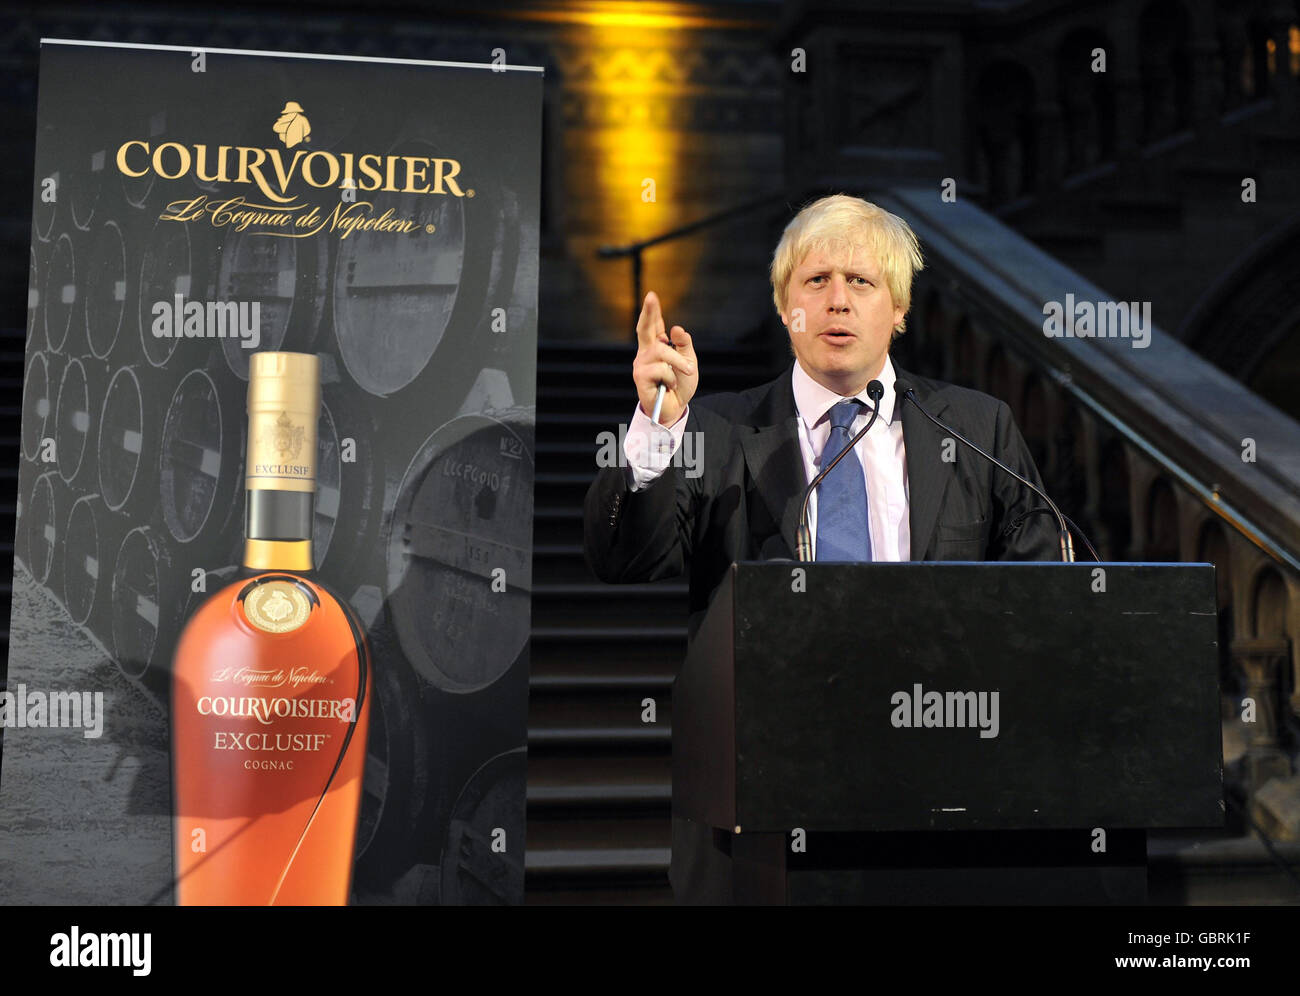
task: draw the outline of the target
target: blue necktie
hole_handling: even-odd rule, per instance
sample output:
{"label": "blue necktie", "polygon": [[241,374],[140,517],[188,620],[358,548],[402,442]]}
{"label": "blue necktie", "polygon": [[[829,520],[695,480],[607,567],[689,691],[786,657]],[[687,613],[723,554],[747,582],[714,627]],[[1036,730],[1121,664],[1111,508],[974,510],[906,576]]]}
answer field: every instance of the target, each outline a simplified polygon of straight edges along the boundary
{"label": "blue necktie", "polygon": [[[844,456],[818,486],[816,561],[871,561],[872,557],[867,510],[867,497],[862,463],[853,452]],[[848,444],[851,438],[850,427],[862,403],[856,400],[846,400],[836,404],[830,411],[831,430],[822,454],[821,468],[825,468]]]}

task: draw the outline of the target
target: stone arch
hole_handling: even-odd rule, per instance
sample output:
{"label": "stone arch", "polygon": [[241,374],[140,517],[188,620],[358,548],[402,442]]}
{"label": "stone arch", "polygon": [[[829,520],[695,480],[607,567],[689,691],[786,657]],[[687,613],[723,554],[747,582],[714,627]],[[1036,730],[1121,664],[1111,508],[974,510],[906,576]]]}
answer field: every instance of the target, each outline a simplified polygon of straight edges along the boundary
{"label": "stone arch", "polygon": [[1285,580],[1272,564],[1266,564],[1255,575],[1250,591],[1250,619],[1253,636],[1261,638],[1283,638],[1287,636],[1287,619],[1288,597]]}
{"label": "stone arch", "polygon": [[1092,433],[1083,409],[1077,405],[1069,405],[1060,421],[1057,443],[1056,461],[1053,473],[1053,482],[1062,510],[1075,519],[1095,543],[1096,524],[1093,520],[1093,509],[1089,508],[1090,496],[1089,478]]}
{"label": "stone arch", "polygon": [[1251,794],[1272,778],[1290,774],[1291,766],[1282,744],[1286,723],[1286,702],[1293,689],[1293,652],[1287,637],[1288,592],[1286,580],[1275,564],[1261,558],[1250,579],[1244,615],[1247,634],[1232,643],[1233,663],[1242,671],[1245,695],[1256,704],[1257,713],[1248,735],[1244,774],[1246,784]]}
{"label": "stone arch", "polygon": [[1300,269],[1300,217],[1283,221],[1251,245],[1231,268],[1224,272],[1196,303],[1178,333],[1190,347],[1287,413],[1300,418],[1300,402],[1293,387],[1300,368],[1300,288],[1290,277]]}
{"label": "stone arch", "polygon": [[972,92],[973,148],[975,163],[972,171],[986,191],[989,204],[1003,204],[1031,192],[1037,173],[1035,107],[1037,88],[1032,73],[1024,64],[1008,58],[996,61],[985,67],[978,77]]}
{"label": "stone arch", "polygon": [[1255,576],[1251,591],[1251,622],[1255,639],[1279,643],[1283,649],[1285,661],[1277,672],[1277,689],[1279,704],[1290,702],[1293,711],[1300,707],[1297,695],[1300,691],[1300,678],[1297,674],[1294,633],[1291,627],[1291,614],[1290,595],[1286,580],[1276,566],[1270,563],[1264,566]]}
{"label": "stone arch", "polygon": [[1128,560],[1132,533],[1130,497],[1130,472],[1126,445],[1121,438],[1112,436],[1102,446],[1099,464],[1099,478],[1100,486],[1098,516],[1100,528],[1097,543],[1104,559],[1114,561]]}
{"label": "stone arch", "polygon": [[1295,387],[1300,370],[1300,303],[1296,303],[1285,315],[1281,316],[1272,329],[1264,333],[1267,344],[1258,362],[1242,372],[1240,379],[1254,391],[1294,418],[1300,419],[1300,398],[1296,392]]}
{"label": "stone arch", "polygon": [[1154,561],[1175,562],[1181,560],[1179,537],[1179,513],[1177,499],[1172,486],[1165,477],[1157,477],[1152,483],[1147,493],[1146,510],[1147,535],[1145,545],[1145,558]]}

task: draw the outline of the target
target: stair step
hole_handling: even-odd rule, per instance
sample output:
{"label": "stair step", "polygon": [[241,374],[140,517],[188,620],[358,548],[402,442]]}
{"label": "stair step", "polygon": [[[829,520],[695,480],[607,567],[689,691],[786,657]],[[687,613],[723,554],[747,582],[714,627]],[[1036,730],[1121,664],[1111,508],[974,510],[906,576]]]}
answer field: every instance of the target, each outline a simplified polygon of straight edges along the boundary
{"label": "stair step", "polygon": [[534,583],[572,583],[595,582],[596,578],[586,563],[584,551],[581,543],[566,544],[562,543],[535,543],[533,549],[533,573]]}
{"label": "stair step", "polygon": [[631,625],[664,619],[682,620],[686,617],[688,607],[686,582],[670,581],[646,584],[612,585],[595,581],[588,583],[533,583],[533,622],[552,626],[577,625],[596,617],[606,625]]}
{"label": "stair step", "polygon": [[534,482],[535,502],[549,507],[568,506],[581,510],[587,492],[596,474],[593,455],[593,466],[591,471],[584,473],[539,471],[535,473]]}
{"label": "stair step", "polygon": [[602,655],[599,660],[558,653],[540,659],[535,653],[530,661],[530,688],[539,691],[579,690],[642,689],[657,693],[670,689],[681,658],[671,650],[659,649],[639,657],[623,658],[613,655]]}
{"label": "stair step", "polygon": [[583,541],[583,519],[581,502],[545,505],[538,501],[534,508],[534,542],[550,545],[564,545],[582,547]]}
{"label": "stair step", "polygon": [[669,744],[671,737],[670,698],[666,692],[651,696],[656,702],[656,722],[641,722],[644,696],[639,690],[629,690],[583,694],[535,694],[530,697],[528,741],[530,748],[564,746]]}
{"label": "stair step", "polygon": [[615,419],[619,417],[631,418],[636,404],[635,388],[629,377],[626,382],[599,387],[589,387],[561,384],[539,384],[537,401],[539,424],[553,413],[587,413],[606,414]]}
{"label": "stair step", "polygon": [[529,820],[527,828],[525,867],[529,874],[560,875],[663,873],[667,869],[671,839],[671,826],[668,819],[592,819],[583,821]]}
{"label": "stair step", "polygon": [[542,809],[561,806],[628,805],[665,806],[671,801],[671,759],[667,753],[653,756],[551,757],[529,758],[527,800],[531,812],[539,814]]}
{"label": "stair step", "polygon": [[538,638],[538,628],[534,626],[530,652],[530,673],[541,689],[551,685],[563,687],[589,686],[614,688],[628,686],[668,686],[684,659],[686,647],[684,636],[658,636],[630,640],[620,635],[604,641],[558,638]]}
{"label": "stair step", "polygon": [[633,405],[629,405],[627,411],[612,418],[603,412],[576,414],[553,415],[539,422],[537,428],[538,456],[539,464],[542,459],[541,443],[551,447],[561,444],[576,448],[583,446],[594,472],[596,454],[599,445],[604,443],[604,433],[612,433],[616,442],[620,431],[620,424],[626,426],[633,414]]}

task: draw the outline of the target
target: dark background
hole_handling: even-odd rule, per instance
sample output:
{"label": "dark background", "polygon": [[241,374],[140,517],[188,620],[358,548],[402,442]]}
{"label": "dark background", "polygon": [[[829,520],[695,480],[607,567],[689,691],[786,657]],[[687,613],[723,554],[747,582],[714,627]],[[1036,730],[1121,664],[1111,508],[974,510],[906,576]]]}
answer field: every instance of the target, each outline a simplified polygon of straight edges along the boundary
{"label": "dark background", "polygon": [[[1291,0],[919,0],[904,4],[856,0],[662,4],[563,2],[357,5],[326,1],[306,12],[294,5],[51,4],[8,6],[0,56],[6,115],[0,243],[0,324],[21,336],[29,227],[37,42],[41,35],[485,62],[499,46],[512,62],[546,67],[541,205],[537,468],[529,728],[528,901],[666,902],[671,681],[684,647],[684,587],[672,582],[614,590],[593,581],[582,560],[580,511],[599,432],[627,419],[631,406],[631,321],[640,292],[658,290],[669,318],[695,335],[707,391],[753,386],[786,365],[788,352],[765,273],[782,226],[807,199],[841,189],[888,202],[919,229],[927,260],[896,355],[905,368],[988,391],[1009,403],[1051,490],[1109,560],[1207,560],[1216,564],[1228,812],[1226,829],[1151,841],[1152,897],[1161,902],[1296,902],[1297,884],[1277,863],[1300,858],[1296,766],[1300,621],[1300,279],[1300,12]],[[1152,304],[1158,343],[1145,352],[1043,340],[1040,306],[1064,292]],[[597,249],[668,236],[642,251],[639,284],[627,253],[599,259]],[[16,415],[22,373],[11,361],[5,376]],[[1243,696],[1263,704],[1259,722],[1241,722]],[[938,201],[943,179],[955,181],[956,203]],[[642,720],[647,697],[659,705],[655,723]],[[1095,49],[1105,51],[1106,72],[1094,72]]]}

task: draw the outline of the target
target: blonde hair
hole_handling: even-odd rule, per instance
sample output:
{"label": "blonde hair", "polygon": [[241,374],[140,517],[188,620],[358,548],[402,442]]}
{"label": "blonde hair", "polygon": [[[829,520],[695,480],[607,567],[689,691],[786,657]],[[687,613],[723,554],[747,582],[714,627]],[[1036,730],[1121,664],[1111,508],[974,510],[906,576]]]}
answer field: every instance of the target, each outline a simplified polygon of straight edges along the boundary
{"label": "blonde hair", "polygon": [[[866,251],[880,266],[894,305],[906,314],[910,307],[912,278],[924,265],[917,237],[903,219],[863,199],[842,193],[824,197],[804,206],[787,225],[774,252],[770,268],[774,302],[779,313],[784,313],[791,276],[810,251],[824,251],[836,256],[857,249]],[[905,319],[895,329],[895,336],[904,330]]]}

